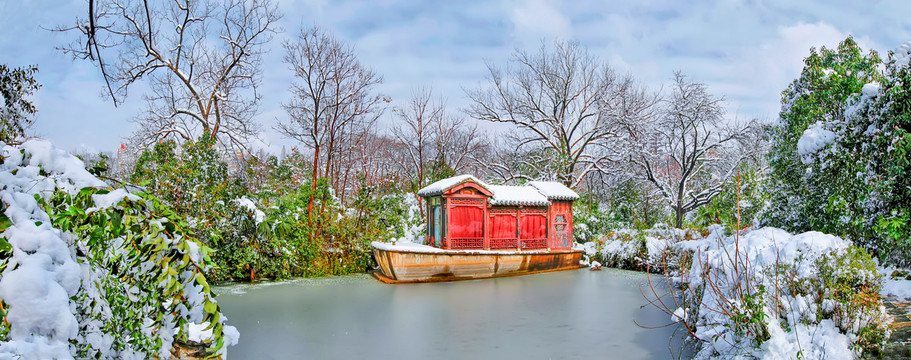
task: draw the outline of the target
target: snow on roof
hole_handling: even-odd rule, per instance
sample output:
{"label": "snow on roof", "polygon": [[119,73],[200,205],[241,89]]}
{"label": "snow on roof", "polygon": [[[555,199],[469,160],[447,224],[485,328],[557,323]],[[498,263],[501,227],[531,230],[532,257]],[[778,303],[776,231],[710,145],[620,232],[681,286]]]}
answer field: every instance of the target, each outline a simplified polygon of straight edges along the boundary
{"label": "snow on roof", "polygon": [[490,185],[489,187],[493,194],[493,197],[490,202],[493,205],[515,205],[538,206],[545,206],[550,205],[550,201],[540,192],[533,187],[529,186]]}
{"label": "snow on roof", "polygon": [[572,201],[577,200],[581,197],[576,192],[559,182],[536,181],[532,181],[528,184],[536,189],[550,200],[561,200]]}
{"label": "snow on roof", "polygon": [[468,181],[472,181],[478,184],[482,187],[489,190],[490,186],[473,176],[466,174],[443,179],[435,182],[423,188],[418,191],[418,196],[424,197],[438,195],[455,186]]}
{"label": "snow on roof", "polygon": [[489,202],[493,205],[515,205],[538,206],[546,206],[551,204],[549,200],[556,200],[573,201],[579,199],[579,194],[562,184],[557,182],[533,181],[524,186],[490,185],[471,175],[465,174],[439,180],[419,190],[418,196],[425,197],[439,195],[456,186],[465,182],[471,181],[490,191],[494,195]]}

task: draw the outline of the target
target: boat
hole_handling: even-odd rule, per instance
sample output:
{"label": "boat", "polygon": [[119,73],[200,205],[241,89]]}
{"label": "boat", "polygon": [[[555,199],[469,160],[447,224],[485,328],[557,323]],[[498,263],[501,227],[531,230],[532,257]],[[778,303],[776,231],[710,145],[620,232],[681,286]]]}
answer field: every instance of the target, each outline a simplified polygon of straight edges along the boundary
{"label": "boat", "polygon": [[533,181],[521,186],[489,185],[471,175],[461,175],[440,180],[420,190],[417,194],[425,200],[427,235],[422,243],[406,242],[375,242],[371,244],[378,267],[374,274],[380,281],[387,283],[405,283],[447,281],[489,278],[579,269],[583,251],[572,246],[572,205],[579,195],[559,182]]}

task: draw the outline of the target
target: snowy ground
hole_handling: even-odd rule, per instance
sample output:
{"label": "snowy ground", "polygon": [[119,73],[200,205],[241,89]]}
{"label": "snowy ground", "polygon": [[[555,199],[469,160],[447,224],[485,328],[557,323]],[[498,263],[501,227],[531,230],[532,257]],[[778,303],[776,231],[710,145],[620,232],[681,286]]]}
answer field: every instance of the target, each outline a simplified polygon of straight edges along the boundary
{"label": "snowy ground", "polygon": [[[736,359],[740,358],[789,359],[800,357],[811,359],[854,359],[858,353],[856,343],[859,329],[870,324],[887,324],[892,320],[881,304],[867,308],[865,312],[856,314],[831,300],[817,301],[815,296],[795,294],[772,293],[772,289],[783,289],[781,279],[770,278],[776,268],[786,267],[798,279],[812,284],[820,278],[819,260],[821,256],[844,254],[851,245],[850,241],[814,231],[795,235],[776,228],[763,228],[744,232],[739,238],[724,235],[719,226],[706,235],[661,227],[641,232],[622,230],[583,245],[591,261],[602,260],[615,267],[620,263],[643,271],[646,265],[661,268],[662,254],[669,252],[679,255],[685,252],[691,257],[698,256],[698,261],[690,260],[687,267],[671,266],[678,283],[688,283],[689,289],[714,287],[715,291],[704,291],[701,298],[669,306],[667,310],[671,322],[687,322],[696,337],[703,340],[697,359]],[[878,275],[883,274],[881,295],[885,298],[911,300],[911,281],[888,278],[898,269],[878,267],[870,269],[869,274],[859,273],[851,274],[860,281],[879,281]],[[759,344],[751,343],[747,328],[741,327],[736,332],[730,316],[731,312],[763,321],[761,328],[768,332],[768,340]],[[740,295],[745,288],[747,293],[760,293],[760,285],[763,290],[752,305]],[[707,282],[704,273],[716,274]],[[817,314],[830,314],[825,318],[817,318]]]}

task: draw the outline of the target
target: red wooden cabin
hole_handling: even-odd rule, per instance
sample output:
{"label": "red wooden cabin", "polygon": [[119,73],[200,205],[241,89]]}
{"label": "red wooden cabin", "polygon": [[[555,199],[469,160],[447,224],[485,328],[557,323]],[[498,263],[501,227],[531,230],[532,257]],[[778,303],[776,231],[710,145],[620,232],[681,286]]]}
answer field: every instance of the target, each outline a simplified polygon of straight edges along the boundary
{"label": "red wooden cabin", "polygon": [[568,249],[572,248],[572,203],[580,197],[566,186],[555,182],[532,182],[523,186],[489,185],[470,175],[461,175],[438,181],[420,190],[417,194],[425,199],[427,208],[427,244],[444,249],[479,249],[492,250],[515,249],[519,250]]}

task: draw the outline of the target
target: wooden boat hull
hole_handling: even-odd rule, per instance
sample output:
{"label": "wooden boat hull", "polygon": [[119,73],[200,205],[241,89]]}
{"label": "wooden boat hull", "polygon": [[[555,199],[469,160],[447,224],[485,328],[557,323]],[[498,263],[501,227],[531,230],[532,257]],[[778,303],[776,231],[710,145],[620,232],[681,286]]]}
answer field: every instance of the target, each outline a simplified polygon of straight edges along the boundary
{"label": "wooden boat hull", "polygon": [[407,283],[464,280],[521,275],[553,271],[572,270],[581,268],[580,262],[583,252],[579,250],[540,252],[492,253],[486,252],[421,252],[402,250],[392,250],[378,249],[374,247],[373,251],[379,267],[375,274],[378,279],[386,283]]}

